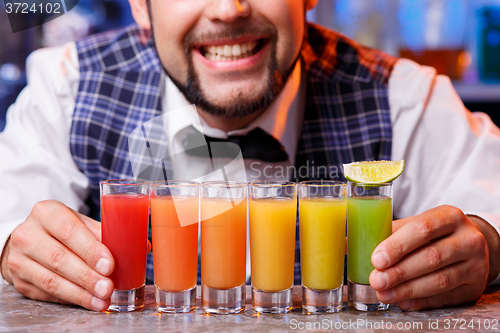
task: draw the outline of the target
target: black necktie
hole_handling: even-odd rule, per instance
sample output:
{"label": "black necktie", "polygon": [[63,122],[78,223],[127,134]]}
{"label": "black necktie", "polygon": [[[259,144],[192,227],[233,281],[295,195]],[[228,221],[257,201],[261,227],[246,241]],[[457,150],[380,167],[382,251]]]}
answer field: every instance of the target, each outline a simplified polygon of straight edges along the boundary
{"label": "black necktie", "polygon": [[[246,135],[240,136],[230,136],[226,139],[221,139],[210,137],[205,135],[205,139],[207,143],[233,143],[241,149],[243,158],[248,159],[256,159],[267,162],[280,162],[288,160],[288,155],[284,149],[280,142],[260,128],[256,128]],[[198,141],[200,133],[195,129],[198,133],[187,134],[183,140],[183,144],[186,154],[193,156],[206,156],[206,151],[205,147],[191,148],[194,141]],[[235,158],[239,152],[237,148],[233,145],[228,145],[227,148],[217,149],[217,154],[213,154],[213,147],[210,155],[216,157],[224,157]]]}

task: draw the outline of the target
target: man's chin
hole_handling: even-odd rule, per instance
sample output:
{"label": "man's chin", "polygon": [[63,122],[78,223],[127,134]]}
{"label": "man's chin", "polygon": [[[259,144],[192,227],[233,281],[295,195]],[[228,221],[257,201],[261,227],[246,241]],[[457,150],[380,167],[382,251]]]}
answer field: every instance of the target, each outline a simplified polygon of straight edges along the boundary
{"label": "man's chin", "polygon": [[276,95],[272,83],[268,80],[251,86],[255,87],[261,87],[261,91],[255,91],[255,89],[248,85],[242,85],[239,87],[231,87],[225,84],[211,85],[206,86],[205,83],[198,87],[198,80],[194,80],[180,87],[181,91],[189,102],[197,106],[207,113],[211,115],[228,119],[244,118],[262,110],[268,107]]}
{"label": "man's chin", "polygon": [[249,88],[242,91],[233,91],[225,93],[217,92],[212,92],[203,90],[202,94],[206,103],[210,105],[215,109],[217,108],[222,109],[227,109],[238,108],[238,105],[245,106],[257,105],[261,100],[265,98],[266,93],[265,91],[255,92],[253,89]]}
{"label": "man's chin", "polygon": [[201,108],[204,112],[210,114],[210,115],[227,119],[239,119],[247,117],[256,113],[267,107],[269,103],[267,102],[263,102],[263,98],[252,100],[242,100],[239,98],[235,98],[227,97],[224,102],[206,100],[202,103],[196,103],[197,107]]}
{"label": "man's chin", "polygon": [[[231,119],[244,118],[267,108],[279,94],[283,87],[286,80],[276,69],[276,61],[272,61],[267,72],[267,77],[257,76],[250,76],[229,82],[228,77],[224,78],[212,77],[211,79],[202,74],[198,75],[191,64],[188,70],[188,78],[185,84],[181,84],[171,77],[172,80],[190,103],[194,104],[210,115]],[[260,88],[260,92],[255,90]]]}

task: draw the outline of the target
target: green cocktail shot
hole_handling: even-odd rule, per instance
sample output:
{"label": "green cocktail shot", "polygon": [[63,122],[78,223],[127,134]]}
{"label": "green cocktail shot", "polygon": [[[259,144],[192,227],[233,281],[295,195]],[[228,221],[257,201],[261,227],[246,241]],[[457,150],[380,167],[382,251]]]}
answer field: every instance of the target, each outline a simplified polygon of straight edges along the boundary
{"label": "green cocktail shot", "polygon": [[389,304],[382,303],[377,297],[376,292],[369,284],[369,277],[374,268],[371,262],[371,257],[375,248],[392,234],[392,183],[402,172],[404,168],[404,160],[399,161],[367,161],[344,164],[344,175],[349,182],[347,187],[348,191],[347,210],[347,244],[348,306],[361,311],[375,311],[380,310],[384,311],[389,309]]}
{"label": "green cocktail shot", "polygon": [[348,277],[350,281],[358,284],[369,285],[369,277],[374,268],[371,262],[371,256],[373,251],[380,243],[391,235],[392,231],[392,198],[384,196],[363,196],[348,198]]}
{"label": "green cocktail shot", "polygon": [[347,217],[347,264],[348,286],[348,302],[349,306],[358,310],[365,311],[387,310],[389,305],[379,301],[376,295],[376,291],[369,285],[369,277],[374,268],[371,262],[371,256],[374,250],[378,245],[392,234],[392,183],[371,185],[348,182]]}

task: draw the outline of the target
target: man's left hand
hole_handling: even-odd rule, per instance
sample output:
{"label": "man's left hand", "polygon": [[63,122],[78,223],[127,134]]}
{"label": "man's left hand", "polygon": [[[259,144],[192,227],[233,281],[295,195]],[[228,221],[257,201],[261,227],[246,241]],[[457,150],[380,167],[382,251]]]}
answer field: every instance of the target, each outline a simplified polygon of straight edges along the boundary
{"label": "man's left hand", "polygon": [[488,283],[488,276],[496,276],[498,269],[494,272],[490,272],[489,249],[487,239],[493,236],[498,247],[498,234],[490,225],[486,226],[494,231],[495,235],[487,237],[483,236],[485,226],[474,222],[459,209],[451,206],[441,206],[425,212],[420,215],[393,221],[393,234],[379,245],[373,252],[371,259],[375,269],[370,276],[370,285],[376,290],[378,299],[385,303],[397,303],[402,310],[416,310],[449,306],[471,302],[480,297]]}

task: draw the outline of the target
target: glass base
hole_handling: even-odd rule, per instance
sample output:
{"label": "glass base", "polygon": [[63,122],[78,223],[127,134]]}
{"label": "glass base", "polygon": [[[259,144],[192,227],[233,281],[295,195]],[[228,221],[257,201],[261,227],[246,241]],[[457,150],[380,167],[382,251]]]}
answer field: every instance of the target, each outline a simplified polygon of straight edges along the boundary
{"label": "glass base", "polygon": [[145,292],[145,285],[138,288],[130,290],[114,290],[111,296],[111,303],[107,310],[111,311],[122,312],[126,312],[138,310],[144,308]]}
{"label": "glass base", "polygon": [[303,312],[308,314],[325,313],[333,313],[342,311],[343,301],[342,299],[343,295],[343,284],[339,288],[330,290],[318,290],[312,289],[302,286],[302,306]]}
{"label": "glass base", "polygon": [[189,312],[194,310],[196,306],[196,286],[188,290],[175,292],[163,290],[155,285],[155,296],[156,308],[159,312],[174,313],[184,313]]}
{"label": "glass base", "polygon": [[263,313],[286,313],[292,311],[292,288],[282,291],[273,292],[269,292],[257,289],[252,287],[252,300],[253,308],[256,312]]}
{"label": "glass base", "polygon": [[245,308],[246,288],[245,283],[237,287],[229,289],[216,289],[202,284],[202,310],[211,314],[232,314],[242,312]]}
{"label": "glass base", "polygon": [[348,303],[349,307],[361,311],[384,311],[388,310],[390,305],[383,303],[379,301],[376,295],[376,291],[369,285],[365,285],[357,284],[349,280],[348,283]]}

